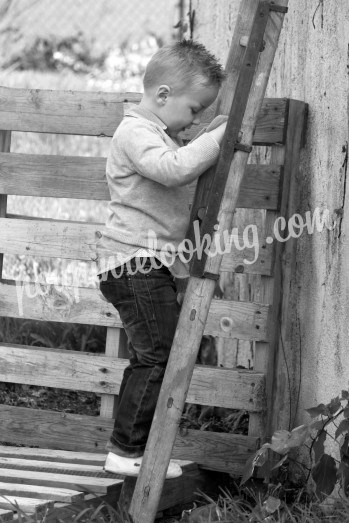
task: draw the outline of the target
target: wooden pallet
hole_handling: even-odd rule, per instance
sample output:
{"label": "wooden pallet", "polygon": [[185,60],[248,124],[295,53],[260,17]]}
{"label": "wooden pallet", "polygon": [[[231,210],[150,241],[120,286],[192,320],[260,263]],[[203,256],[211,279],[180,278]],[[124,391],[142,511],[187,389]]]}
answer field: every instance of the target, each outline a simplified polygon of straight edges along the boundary
{"label": "wooden pallet", "polygon": [[21,447],[0,446],[0,508],[7,511],[6,518],[13,518],[16,511],[14,506],[28,514],[39,513],[60,508],[65,504],[70,504],[84,501],[87,494],[94,494],[102,499],[112,495],[116,497],[120,494],[123,481],[123,477],[103,471],[105,455],[96,453],[74,452],[45,449],[37,449]]}
{"label": "wooden pallet", "polygon": [[[81,510],[80,503],[96,504],[104,501],[110,504],[115,508],[124,482],[123,477],[103,470],[106,455],[99,453],[63,451],[58,450],[5,446],[0,446],[0,521],[9,521],[15,519],[19,510],[29,514],[43,514],[47,512],[60,514],[68,511],[77,513]],[[178,460],[184,471],[183,476],[177,480],[171,480],[165,487],[160,510],[182,503],[185,496],[190,502],[198,475],[198,466],[191,462]]]}
{"label": "wooden pallet", "polygon": [[[30,514],[58,513],[65,512],[69,504],[78,513],[81,502],[88,503],[105,501],[116,508],[123,483],[123,477],[103,470],[106,454],[87,452],[74,452],[70,451],[21,447],[0,446],[0,521],[9,521],[15,518],[18,510]],[[165,487],[160,509],[163,510],[183,501],[187,488],[187,500],[191,500],[198,473],[198,466],[188,461],[179,461],[184,471],[182,478],[177,480],[173,480]],[[188,487],[192,483],[192,490]]]}
{"label": "wooden pallet", "polygon": [[[83,471],[82,466],[102,468],[104,446],[113,428],[117,399],[124,369],[127,365],[126,336],[116,310],[102,299],[97,289],[89,287],[78,288],[66,286],[59,290],[53,285],[47,285],[43,294],[31,281],[17,287],[13,281],[4,279],[2,272],[3,254],[13,254],[93,261],[96,257],[95,244],[102,224],[12,215],[7,212],[7,195],[38,196],[103,200],[110,199],[104,175],[106,158],[23,154],[11,151],[11,131],[100,136],[112,136],[130,101],[140,102],[140,94],[129,94],[32,90],[0,87],[0,317],[99,325],[108,328],[104,354],[0,343],[0,382],[92,392],[101,396],[100,416],[92,416],[0,404],[0,441],[41,447],[36,449],[1,447],[0,458],[25,460],[20,464],[4,462],[2,469],[18,475],[0,480],[11,495],[52,502],[54,508],[67,502],[45,497],[43,487],[74,491],[88,499],[87,490],[76,486],[93,479],[100,487],[103,478]],[[201,468],[241,475],[246,460],[254,453],[266,431],[265,420],[280,411],[274,406],[283,400],[282,390],[272,399],[271,385],[278,379],[277,368],[273,368],[274,354],[278,355],[278,339],[276,332],[270,337],[270,328],[279,324],[278,311],[281,298],[281,242],[267,242],[275,219],[293,212],[292,187],[296,182],[307,104],[293,100],[268,98],[264,100],[257,121],[253,141],[255,148],[238,198],[235,225],[239,232],[239,245],[246,224],[256,224],[261,248],[256,263],[245,264],[244,259],[253,260],[254,249],[239,249],[233,245],[232,252],[223,255],[221,281],[226,300],[212,300],[205,332],[217,339],[223,367],[195,366],[186,401],[195,404],[241,410],[250,414],[248,435],[200,431],[191,429],[178,431],[172,458],[195,460]],[[159,510],[193,499],[193,493],[203,489],[202,473],[195,464],[187,464],[183,477],[166,483]],[[247,345],[253,356],[253,371],[239,368],[231,356],[238,343]],[[116,483],[120,478],[113,478],[116,494],[94,490],[95,494],[115,502],[122,483]],[[43,483],[38,473],[64,477],[65,485]],[[214,107],[203,115],[203,126],[210,122],[214,113]],[[286,295],[282,298],[283,318],[289,317]],[[288,261],[282,272],[286,283],[290,273]],[[291,243],[287,242],[285,261],[291,258]],[[46,462],[46,473],[33,461]],[[2,519],[14,517],[11,510],[2,514]],[[68,465],[79,465],[75,471],[67,472]],[[187,131],[185,139],[193,139],[192,131]],[[17,494],[13,489],[19,485],[23,489]],[[35,498],[35,488],[43,494]]]}

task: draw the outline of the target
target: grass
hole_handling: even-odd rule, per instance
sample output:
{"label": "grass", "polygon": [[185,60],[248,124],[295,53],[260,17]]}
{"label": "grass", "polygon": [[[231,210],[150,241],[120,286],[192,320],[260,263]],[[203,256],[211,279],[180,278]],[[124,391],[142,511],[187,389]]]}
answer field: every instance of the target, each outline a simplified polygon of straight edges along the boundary
{"label": "grass", "polygon": [[[349,523],[349,501],[345,499],[334,499],[328,500],[327,504],[321,504],[316,501],[306,504],[297,501],[289,507],[276,498],[270,496],[264,500],[258,499],[251,501],[245,495],[233,493],[226,490],[215,500],[205,495],[201,495],[202,504],[198,507],[195,503],[192,509],[184,510],[176,516],[166,516],[166,510],[162,518],[157,519],[158,523],[212,523],[216,522],[227,523]],[[105,502],[98,503],[98,497],[94,503],[79,502],[71,505],[64,510],[64,516],[61,510],[54,509],[44,514],[27,514],[19,509],[18,523],[51,523],[63,520],[67,522],[98,523],[130,523],[131,519],[127,513],[119,507],[115,509]]]}

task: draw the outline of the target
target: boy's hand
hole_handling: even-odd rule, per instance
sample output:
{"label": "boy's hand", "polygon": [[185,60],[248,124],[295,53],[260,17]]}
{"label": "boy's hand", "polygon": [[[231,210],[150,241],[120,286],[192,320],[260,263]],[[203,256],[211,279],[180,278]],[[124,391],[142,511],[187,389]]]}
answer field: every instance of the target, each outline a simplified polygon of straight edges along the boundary
{"label": "boy's hand", "polygon": [[221,124],[217,127],[208,133],[217,141],[217,143],[220,145],[222,141],[225,131],[227,123],[226,120],[225,122]]}
{"label": "boy's hand", "polygon": [[228,116],[224,115],[219,115],[214,118],[205,130],[205,132],[209,132],[215,129],[221,125],[222,123],[226,123],[228,119]]}
{"label": "boy's hand", "polygon": [[[190,144],[191,143],[203,134],[205,133],[209,133],[214,130],[218,128],[222,123],[226,123],[228,119],[228,116],[224,115],[217,115],[211,122],[208,126],[209,127],[205,127],[191,140]],[[215,138],[218,143],[219,143],[217,139]],[[224,130],[223,133],[224,135]]]}

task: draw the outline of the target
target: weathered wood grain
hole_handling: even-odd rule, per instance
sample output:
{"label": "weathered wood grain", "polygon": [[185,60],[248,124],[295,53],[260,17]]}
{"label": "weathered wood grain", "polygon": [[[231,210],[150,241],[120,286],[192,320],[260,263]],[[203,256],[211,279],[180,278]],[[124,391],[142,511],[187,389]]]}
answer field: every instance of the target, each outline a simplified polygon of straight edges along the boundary
{"label": "weathered wood grain", "polygon": [[0,508],[5,509],[14,509],[14,505],[17,505],[19,509],[25,513],[30,514],[37,512],[42,512],[53,508],[54,502],[48,499],[37,499],[26,497],[20,497],[9,495],[4,496],[0,495]]}
{"label": "weathered wood grain", "polygon": [[118,491],[122,483],[122,479],[114,479],[99,477],[98,478],[80,475],[60,474],[56,473],[32,471],[26,471],[22,469],[18,470],[6,468],[0,468],[0,481],[10,483],[22,483],[30,485],[40,485],[57,488],[55,487],[71,489],[78,486],[79,490],[93,492],[97,494],[105,494],[112,491]]}
{"label": "weathered wood grain", "polygon": [[[45,410],[33,409],[4,405],[0,405],[1,431],[0,429],[1,441],[13,444],[22,444],[42,447],[46,449],[54,449],[78,452],[99,452],[105,455],[105,445],[114,425],[114,421],[110,419]],[[72,484],[64,485],[64,488],[72,488]],[[7,482],[6,477],[2,480]]]}
{"label": "weathered wood grain", "polygon": [[[46,197],[88,199],[95,200],[110,200],[110,195],[105,174],[106,158],[39,155],[12,153],[0,153],[0,192],[9,195],[46,196]],[[281,166],[248,164],[246,174],[241,189],[238,201],[238,207],[277,209],[279,202],[279,188],[281,172]],[[196,185],[192,185],[191,192],[193,198]]]}
{"label": "weathered wood grain", "polygon": [[7,194],[64,198],[80,198],[96,200],[110,200],[110,195],[105,174],[106,168],[106,158],[98,157],[67,156],[59,155],[40,155],[17,153],[0,153],[0,192]]}
{"label": "weathered wood grain", "polygon": [[[11,216],[0,218],[0,251],[6,254],[40,256],[89,261],[93,261],[97,259],[96,243],[104,224],[82,223],[62,220],[28,219]],[[229,252],[224,253],[222,264],[222,271],[233,271],[257,274],[270,274],[273,254],[273,246],[267,243],[265,234],[260,223],[252,223],[244,228],[239,227],[230,238]],[[256,239],[252,235],[251,226],[254,227]]]}
{"label": "weathered wood grain", "polygon": [[33,284],[21,282],[3,281],[0,285],[0,316],[9,317],[34,319],[44,321],[53,321],[99,325],[115,327],[122,327],[117,311],[100,296],[96,288],[61,287],[37,283]]}
{"label": "weathered wood grain", "polygon": [[36,132],[104,136],[112,136],[123,117],[125,103],[140,101],[140,95],[136,93],[113,93],[25,89],[19,89],[0,87],[0,110],[3,129],[10,130]]}
{"label": "weathered wood grain", "polygon": [[32,459],[30,460],[14,457],[0,457],[0,468],[18,469],[16,470],[22,469],[36,471],[61,473],[63,474],[88,475],[92,477],[97,477],[102,471],[102,466],[100,465],[81,464],[53,461],[53,462],[45,460]]}
{"label": "weathered wood grain", "polygon": [[[6,281],[0,283],[0,316],[9,317],[22,317],[44,321],[56,321],[60,322],[102,325],[109,327],[123,327],[115,308],[103,299],[97,288],[67,287],[59,287],[52,285],[17,282],[17,283]],[[205,334],[232,338],[264,340],[268,338],[267,325],[267,319],[269,306],[264,304],[234,302],[227,300],[213,300],[204,330]]]}
{"label": "weathered wood grain", "polygon": [[1,252],[8,254],[23,254],[35,256],[60,257],[66,259],[89,260],[96,260],[96,244],[98,231],[102,225],[98,225],[65,221],[25,219],[18,219],[0,218],[0,246]]}
{"label": "weathered wood grain", "polygon": [[[76,390],[92,391],[97,393],[118,394],[124,369],[128,364],[128,360],[72,351],[53,349],[38,348],[7,344],[0,344],[0,375],[1,381],[13,383],[20,383],[53,387]],[[248,371],[227,369],[199,365],[195,367],[188,393],[188,401],[194,403],[255,411],[260,411],[264,406],[264,375]]]}
{"label": "weathered wood grain", "polygon": [[[68,503],[72,503],[84,500],[84,494],[76,490],[48,487],[41,485],[40,486],[11,483],[0,482],[0,496],[19,496],[28,498],[47,499],[54,501],[59,501]],[[1,517],[1,511],[0,513],[0,519]]]}
{"label": "weathered wood grain", "polygon": [[[273,274],[261,276],[258,282],[253,282],[251,286],[251,291],[253,298],[257,295],[260,302],[267,303],[273,303],[273,290],[275,270],[275,266],[274,264]],[[256,342],[254,348],[254,357],[253,368],[260,372],[267,373],[268,362],[270,355],[270,347],[268,343],[262,342]],[[252,413],[249,419],[249,426],[248,433],[252,436],[260,436],[264,442],[264,438],[267,420],[265,413]],[[274,212],[267,212],[265,219],[266,231],[269,231],[271,238],[273,234],[273,225],[279,213]],[[279,158],[283,158],[285,152],[284,147],[278,147],[276,151]],[[277,329],[277,322],[272,322],[272,326],[271,330]],[[272,315],[277,315],[277,311],[272,308]],[[274,252],[276,251],[277,247],[274,243]],[[276,266],[276,273],[279,269]],[[275,334],[270,334],[272,338]],[[275,151],[271,152],[274,156]]]}
{"label": "weathered wood grain", "polygon": [[177,435],[175,445],[172,454],[172,459],[176,457],[191,459],[206,469],[222,471],[233,474],[240,475],[248,459],[259,447],[259,438],[223,433],[217,433],[204,431],[180,429]]}
{"label": "weathered wood grain", "polygon": [[[129,103],[139,103],[141,95],[137,93],[117,93],[20,89],[0,87],[0,116],[2,129],[7,130],[36,132],[101,136],[112,136],[120,122]],[[284,138],[284,130],[286,101],[281,99],[265,99],[260,112],[255,134],[256,143],[273,143],[282,142]],[[191,130],[184,135],[185,139],[191,140],[199,131],[211,121],[214,113],[213,107],[203,115],[201,126],[193,126]]]}
{"label": "weathered wood grain", "polygon": [[42,461],[47,461],[64,463],[97,465],[102,466],[104,465],[106,455],[95,452],[78,452],[38,448],[22,447],[8,446],[0,445],[0,457],[11,457],[20,459],[24,459],[28,461],[38,459]]}
{"label": "weathered wood grain", "polygon": [[[101,425],[102,418],[68,414],[64,417],[57,412],[0,405],[0,414],[3,421],[2,428],[2,439],[6,440],[6,437],[12,437],[14,443],[23,443],[27,439],[27,445],[43,444],[44,440],[49,448],[65,448],[69,451],[83,448],[87,452],[92,452],[96,455],[96,450],[101,452],[100,456],[101,468],[105,459],[104,447],[113,425],[113,420],[103,420],[103,425]],[[211,470],[225,470],[235,474],[241,474],[246,460],[255,451],[259,444],[259,438],[238,435],[191,430],[180,429],[177,435],[172,455],[172,459],[188,459],[193,460],[203,468]],[[81,439],[76,438],[77,431],[82,435]],[[43,452],[39,449],[32,449],[38,451],[38,458]],[[86,429],[89,437],[83,437]]]}
{"label": "weathered wood grain", "polygon": [[[124,329],[109,327],[107,330],[105,353],[108,358],[121,358],[128,359],[129,357],[127,346],[127,337]],[[100,415],[105,418],[116,418],[117,398],[115,394],[102,394],[101,400]]]}
{"label": "weathered wood grain", "polygon": [[[276,242],[275,273],[274,282],[270,284],[269,294],[273,293],[273,307],[270,319],[270,342],[268,350],[267,371],[267,389],[268,415],[266,430],[266,438],[270,437],[277,430],[285,427],[291,429],[295,418],[297,407],[293,408],[290,398],[291,390],[289,367],[290,363],[289,329],[292,322],[291,285],[292,276],[295,270],[296,260],[296,238],[290,238],[286,243]],[[282,193],[280,213],[287,221],[297,210],[298,203],[296,199],[300,157],[301,149],[304,145],[304,130],[306,123],[308,104],[295,100],[290,100],[289,107],[288,124],[284,166],[285,182],[282,189]],[[274,159],[278,153],[274,151]]]}

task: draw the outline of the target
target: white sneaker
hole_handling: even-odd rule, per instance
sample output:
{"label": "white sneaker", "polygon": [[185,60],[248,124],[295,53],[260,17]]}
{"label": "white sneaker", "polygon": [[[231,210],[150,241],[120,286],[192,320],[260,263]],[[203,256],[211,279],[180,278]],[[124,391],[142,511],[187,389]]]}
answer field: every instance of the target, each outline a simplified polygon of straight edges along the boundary
{"label": "white sneaker", "polygon": [[[134,458],[129,458],[120,456],[113,453],[109,452],[106,459],[104,470],[116,474],[128,476],[138,476],[140,468],[142,461],[142,457]],[[172,479],[178,477],[182,475],[182,469],[176,462],[170,461],[166,475],[166,479]]]}

